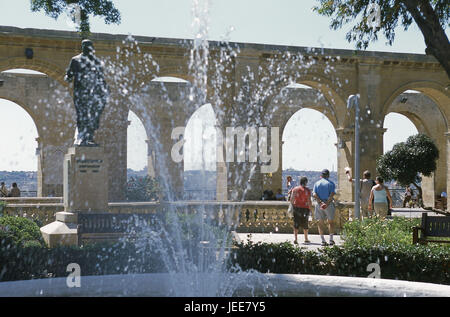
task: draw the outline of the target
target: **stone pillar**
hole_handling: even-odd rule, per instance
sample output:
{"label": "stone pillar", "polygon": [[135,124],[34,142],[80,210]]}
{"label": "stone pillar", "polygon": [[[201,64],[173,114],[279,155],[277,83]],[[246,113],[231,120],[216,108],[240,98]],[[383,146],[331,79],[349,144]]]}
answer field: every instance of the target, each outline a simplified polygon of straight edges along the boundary
{"label": "stone pillar", "polygon": [[147,166],[148,172],[148,176],[152,178],[156,177],[155,164],[155,150],[153,144],[151,140],[146,140],[147,146],[147,153],[148,161]]}
{"label": "stone pillar", "polygon": [[342,201],[354,201],[353,197],[353,193],[354,189],[353,184],[349,182],[346,174],[345,173],[345,167],[350,167],[353,171],[354,165],[354,130],[347,128],[337,128],[336,131],[338,143],[336,144],[337,148],[337,175],[338,187],[337,198]]}
{"label": "stone pillar", "polygon": [[44,192],[43,183],[42,178],[43,180],[42,161],[43,161],[41,148],[42,148],[41,140],[38,136],[38,138],[36,138],[36,143],[37,141],[38,145],[36,149],[37,163],[37,197],[44,197]]}
{"label": "stone pillar", "polygon": [[[183,199],[184,185],[184,160],[178,161],[174,161],[172,154],[172,150],[176,143],[181,141],[172,139],[172,132],[174,128],[174,124],[171,120],[171,118],[160,118],[160,123],[155,126],[158,134],[153,137],[151,142],[159,143],[159,149],[155,149],[154,168],[156,177],[162,180],[163,191],[166,192],[162,194],[168,199],[173,199],[178,200]],[[168,192],[166,191],[170,191],[170,197]]]}
{"label": "stone pillar", "polygon": [[108,196],[110,201],[122,201],[126,200],[127,168],[127,133],[128,123],[127,116],[128,112],[120,109],[113,111],[110,108],[110,112],[106,112],[102,117],[99,130],[96,131],[95,141],[104,148],[104,153],[110,165],[108,171]]}
{"label": "stone pillar", "polygon": [[[267,173],[263,173],[263,191],[267,189],[273,191],[275,196],[279,188],[282,190],[282,174],[283,170],[282,163],[282,148],[283,150],[282,132],[280,128],[278,139],[278,167],[275,172]],[[268,137],[270,140],[270,131],[268,131]],[[296,181],[299,183],[299,180]]]}
{"label": "stone pillar", "polygon": [[[228,198],[227,164],[226,165],[225,160],[224,141],[223,136],[220,132],[216,134],[216,201],[227,201]],[[220,127],[216,127],[216,131],[220,131]]]}
{"label": "stone pillar", "polygon": [[372,179],[375,179],[376,175],[376,161],[383,153],[383,136],[387,129],[370,126],[369,127],[361,128],[360,139],[360,145],[361,149],[360,158],[360,178],[362,178],[362,173],[366,170],[370,170]]}
{"label": "stone pillar", "polygon": [[37,138],[38,143],[38,147],[36,150],[36,154],[38,157],[38,168],[37,172],[38,184],[37,197],[63,197],[63,163],[64,155],[69,147],[69,144],[52,144],[44,143],[41,138]]}
{"label": "stone pillar", "polygon": [[[447,148],[446,153],[442,154],[447,156],[447,182],[446,189],[447,197],[450,193],[450,132],[445,133],[445,134],[447,138]],[[447,206],[447,210],[449,209]],[[448,202],[448,197],[447,200]]]}
{"label": "stone pillar", "polygon": [[435,181],[434,177],[434,173],[429,177],[422,176],[422,181],[421,185],[422,189],[422,193],[423,197],[422,196],[423,202],[425,207],[433,207],[434,209],[435,203],[435,187],[434,185]]}
{"label": "stone pillar", "polygon": [[386,129],[369,126],[363,126],[361,123],[360,136],[360,175],[354,175],[354,128],[336,129],[338,140],[337,146],[338,150],[338,165],[337,172],[339,188],[338,198],[343,201],[354,201],[354,188],[353,184],[349,182],[346,174],[344,168],[348,166],[352,171],[352,177],[355,179],[361,179],[364,171],[368,169],[371,173],[372,180],[376,177],[376,159],[383,154],[383,135]]}

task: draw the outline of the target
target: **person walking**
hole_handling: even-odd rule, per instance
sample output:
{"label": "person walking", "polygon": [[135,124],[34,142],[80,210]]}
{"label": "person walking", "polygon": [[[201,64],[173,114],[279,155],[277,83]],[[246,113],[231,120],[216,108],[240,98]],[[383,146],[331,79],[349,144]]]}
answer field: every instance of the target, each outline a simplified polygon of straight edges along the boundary
{"label": "person walking", "polygon": [[413,194],[411,189],[409,185],[407,186],[406,187],[404,195],[405,195],[403,202],[403,208],[405,208],[407,203],[409,203],[411,201],[412,197]]}
{"label": "person walking", "polygon": [[322,242],[322,246],[327,246],[328,244],[325,240],[324,233],[325,219],[328,223],[329,235],[329,244],[334,245],[335,243],[333,239],[334,229],[334,224],[335,208],[333,200],[335,193],[335,184],[329,180],[330,171],[325,168],[321,173],[321,179],[314,184],[313,193],[313,197],[316,199],[317,203],[315,207],[315,216],[318,221],[319,232]]}
{"label": "person walking", "polygon": [[[368,207],[369,205],[369,200],[371,189],[376,185],[375,181],[371,179],[371,174],[369,170],[367,170],[363,172],[363,179],[360,179],[360,205],[362,217],[363,219],[372,217],[372,211],[370,211]],[[352,179],[349,168],[348,170],[347,168],[346,172],[349,182],[355,182],[355,179]]]}
{"label": "person walking", "polygon": [[308,236],[308,222],[310,210],[312,209],[311,190],[306,186],[308,181],[307,177],[301,177],[300,181],[300,185],[293,188],[290,192],[290,201],[293,206],[294,230],[294,244],[298,244],[298,232],[300,227],[302,227],[304,235],[304,243],[306,244],[310,243]]}
{"label": "person walking", "polygon": [[[381,220],[385,218],[387,214],[389,209],[392,209],[392,199],[388,188],[384,184],[384,179],[377,175],[376,180],[376,185],[371,189],[371,193],[369,199],[369,209],[374,211],[376,216],[381,218]],[[389,205],[388,203],[389,200]]]}
{"label": "person walking", "polygon": [[4,182],[1,182],[0,185],[0,197],[8,197],[9,193]]}
{"label": "person walking", "polygon": [[293,188],[297,186],[297,184],[295,180],[293,180],[292,176],[288,175],[287,177],[287,181],[286,185],[288,192],[292,190]]}
{"label": "person walking", "polygon": [[18,184],[14,182],[13,184],[12,182],[12,187],[9,194],[9,197],[20,197],[21,193],[17,185]]}

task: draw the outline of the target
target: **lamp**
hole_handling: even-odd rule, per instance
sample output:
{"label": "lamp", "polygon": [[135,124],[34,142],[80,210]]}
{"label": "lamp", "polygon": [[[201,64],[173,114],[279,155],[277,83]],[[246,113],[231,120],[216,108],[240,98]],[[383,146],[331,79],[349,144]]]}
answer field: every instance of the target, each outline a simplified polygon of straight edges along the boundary
{"label": "lamp", "polygon": [[[359,153],[360,149],[359,138],[359,101],[360,97],[358,93],[357,95],[350,95],[347,101],[347,109],[349,110],[354,107],[355,109],[355,154],[354,152],[355,163],[354,176],[356,180],[359,180],[360,166],[360,160]],[[360,182],[355,180],[355,206],[354,210],[355,218],[360,219],[360,201],[359,197],[360,187]]]}

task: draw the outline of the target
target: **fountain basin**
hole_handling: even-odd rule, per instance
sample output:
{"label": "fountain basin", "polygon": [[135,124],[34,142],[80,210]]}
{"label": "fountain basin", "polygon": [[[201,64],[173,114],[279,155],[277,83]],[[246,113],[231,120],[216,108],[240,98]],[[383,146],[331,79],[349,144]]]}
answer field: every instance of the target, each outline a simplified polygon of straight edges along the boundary
{"label": "fountain basin", "polygon": [[[240,286],[234,288],[232,296],[246,297],[253,296],[277,296],[281,297],[324,296],[336,297],[351,296],[376,297],[380,296],[387,297],[427,297],[431,296],[450,297],[450,286],[438,284],[393,280],[352,277],[290,274],[263,274],[265,282],[255,280],[255,276],[250,274],[243,277],[239,276]],[[0,283],[0,296],[31,297],[39,296],[48,297],[90,297],[94,296],[103,297],[131,296],[136,297],[153,297],[184,296],[173,292],[174,281],[196,280],[207,285],[209,281],[226,280],[237,276],[233,273],[215,274],[185,274],[154,273],[150,274],[142,274],[87,276],[81,276],[81,287],[69,288],[66,283],[67,277],[5,282]],[[217,296],[214,294],[202,293],[206,295],[186,294],[190,297]]]}

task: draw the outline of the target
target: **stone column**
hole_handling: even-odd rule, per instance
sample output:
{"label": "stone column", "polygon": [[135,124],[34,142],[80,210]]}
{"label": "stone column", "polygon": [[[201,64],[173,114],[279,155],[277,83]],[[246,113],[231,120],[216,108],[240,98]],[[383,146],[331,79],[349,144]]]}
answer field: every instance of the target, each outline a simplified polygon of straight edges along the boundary
{"label": "stone column", "polygon": [[360,134],[360,175],[354,175],[354,128],[336,129],[338,140],[337,146],[338,148],[338,167],[339,199],[343,201],[354,201],[354,188],[353,184],[349,182],[344,169],[347,166],[352,169],[352,177],[355,179],[361,179],[364,171],[368,169],[371,173],[372,180],[376,177],[376,159],[383,154],[383,135],[386,130],[387,129],[370,126],[365,126],[361,125]]}
{"label": "stone column", "polygon": [[216,126],[216,131],[219,131],[216,135],[216,201],[228,201],[228,196],[227,165],[225,159],[224,139],[220,129],[220,127]]}
{"label": "stone column", "polygon": [[[184,160],[175,160],[172,156],[172,151],[177,142],[182,142],[178,139],[176,140],[172,139],[172,132],[175,127],[175,123],[171,121],[171,118],[160,118],[159,124],[154,124],[157,134],[150,141],[155,144],[158,143],[158,148],[155,147],[154,169],[156,177],[162,180],[163,191],[165,191],[164,195],[168,199],[172,199],[179,200],[183,198],[184,186]],[[165,189],[164,186],[168,186]],[[170,194],[166,191],[170,191]]]}
{"label": "stone column", "polygon": [[434,172],[432,175],[428,177],[422,176],[422,183],[421,183],[423,199],[424,206],[429,207],[434,207],[435,205],[435,183]]}
{"label": "stone column", "polygon": [[339,200],[344,201],[353,201],[353,193],[354,189],[353,184],[349,182],[346,174],[345,173],[345,167],[350,167],[353,171],[354,165],[354,130],[349,128],[337,128],[336,131],[338,143],[336,144],[337,148],[337,171],[338,189],[337,196]]}
{"label": "stone column", "polygon": [[40,139],[39,137],[35,139],[38,144],[37,149],[36,147],[37,165],[37,197],[44,197],[45,189],[44,191],[43,184],[42,180],[43,178],[42,164],[43,160],[42,153],[41,149],[42,147],[41,137]]}
{"label": "stone column", "polygon": [[[282,153],[283,145],[282,136],[283,132],[280,128],[278,139],[278,168],[273,172],[263,174],[263,191],[267,189],[273,191],[275,196],[278,190],[278,189],[282,189],[282,174],[283,170],[282,163]],[[268,131],[268,137],[270,140],[270,131]],[[299,180],[296,181],[299,183]],[[274,151],[274,155],[276,154]]]}
{"label": "stone column", "polygon": [[148,176],[153,178],[156,177],[155,166],[155,150],[153,144],[151,140],[146,140],[147,146],[147,153],[148,161],[147,166],[148,172]]}
{"label": "stone column", "polygon": [[38,184],[37,196],[40,197],[63,197],[63,163],[64,155],[69,147],[69,144],[52,144],[44,143],[41,138],[37,138],[38,143],[38,147],[36,150],[36,154],[38,157],[38,168],[37,172]]}
{"label": "stone column", "polygon": [[360,178],[362,178],[362,174],[364,170],[369,170],[373,179],[376,177],[376,162],[377,158],[383,154],[383,136],[387,129],[377,127],[370,126],[366,127],[361,127],[360,134],[360,174],[361,172]]}
{"label": "stone column", "polygon": [[96,134],[95,139],[98,144],[104,148],[104,153],[110,164],[108,171],[108,196],[110,201],[124,201],[126,197],[127,171],[127,130],[129,122],[127,119],[128,110],[117,109],[111,109],[103,114],[100,123],[100,127]]}
{"label": "stone column", "polygon": [[[447,197],[450,193],[450,132],[445,133],[445,134],[447,138],[447,148],[446,153],[443,154],[446,155],[447,159],[447,182],[446,189]],[[447,210],[449,209],[447,206]]]}

